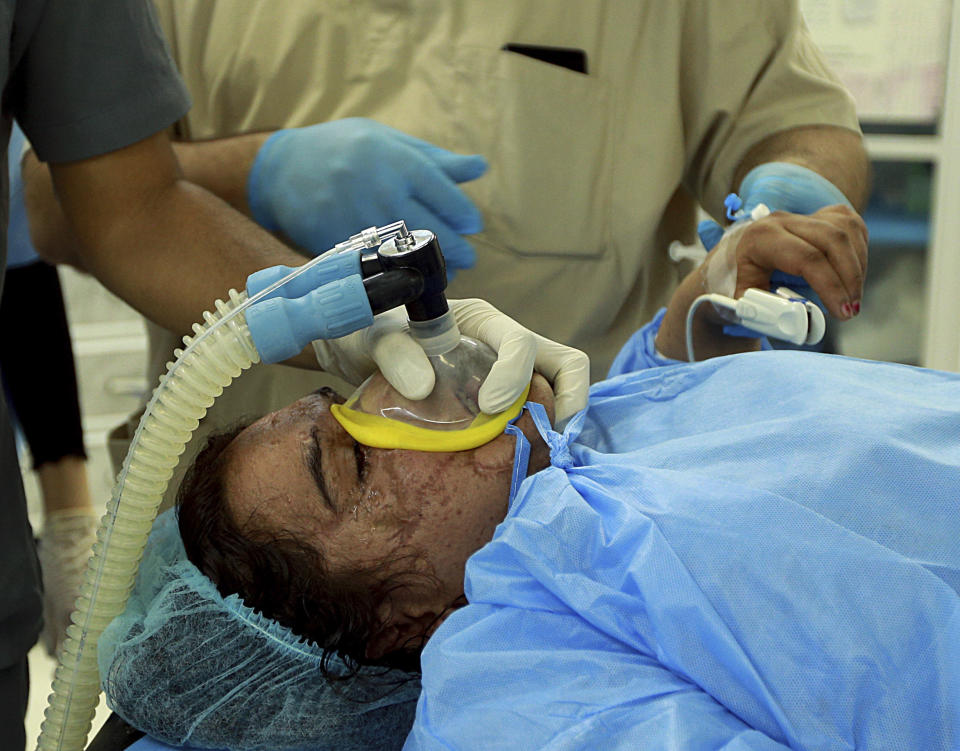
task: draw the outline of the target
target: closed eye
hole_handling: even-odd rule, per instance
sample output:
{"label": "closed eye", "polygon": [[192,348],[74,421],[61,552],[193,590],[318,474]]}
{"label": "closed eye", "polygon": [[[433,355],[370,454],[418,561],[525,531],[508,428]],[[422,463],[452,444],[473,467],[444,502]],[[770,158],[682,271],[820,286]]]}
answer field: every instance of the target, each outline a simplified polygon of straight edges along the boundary
{"label": "closed eye", "polygon": [[317,486],[321,496],[325,504],[332,512],[337,513],[337,509],[332,502],[330,497],[327,491],[323,469],[322,460],[322,454],[319,431],[315,428],[312,432],[311,436],[313,440],[307,452],[306,460],[307,466]]}
{"label": "closed eye", "polygon": [[354,443],[354,453],[356,461],[357,471],[357,475],[360,482],[365,480],[367,468],[366,453],[365,449],[356,441]]}

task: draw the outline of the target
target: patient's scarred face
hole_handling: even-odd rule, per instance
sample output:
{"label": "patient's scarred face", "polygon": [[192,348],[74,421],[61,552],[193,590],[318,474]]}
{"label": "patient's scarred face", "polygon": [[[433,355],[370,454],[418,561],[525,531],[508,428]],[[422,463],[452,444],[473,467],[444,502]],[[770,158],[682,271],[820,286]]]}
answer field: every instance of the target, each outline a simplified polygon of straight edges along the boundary
{"label": "patient's scarred face", "polygon": [[[464,565],[470,555],[491,539],[494,529],[506,514],[515,439],[506,435],[471,451],[444,453],[378,449],[357,444],[330,414],[329,405],[343,401],[331,391],[308,395],[283,410],[269,414],[243,431],[223,453],[227,465],[225,488],[230,511],[241,527],[275,530],[288,529],[320,544],[333,566],[376,563],[406,552],[417,552],[424,570],[440,581],[439,597],[448,603],[462,593]],[[547,453],[528,415],[517,422],[534,445],[530,468],[534,471],[547,465]],[[553,395],[545,379],[535,375],[529,398],[543,403],[552,417]],[[386,388],[380,390],[385,400],[397,397]]]}

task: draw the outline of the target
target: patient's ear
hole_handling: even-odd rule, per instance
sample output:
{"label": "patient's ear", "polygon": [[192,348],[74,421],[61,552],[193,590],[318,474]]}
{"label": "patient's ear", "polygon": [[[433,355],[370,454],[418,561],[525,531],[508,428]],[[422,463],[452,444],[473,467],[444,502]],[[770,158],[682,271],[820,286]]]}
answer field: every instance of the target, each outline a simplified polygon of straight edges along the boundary
{"label": "patient's ear", "polygon": [[368,640],[365,655],[368,659],[377,659],[391,652],[408,648],[419,648],[441,623],[450,611],[446,608],[439,610],[432,608],[417,608],[412,612],[398,612],[397,608],[388,601],[381,605],[378,611],[378,615],[381,625],[376,634]]}

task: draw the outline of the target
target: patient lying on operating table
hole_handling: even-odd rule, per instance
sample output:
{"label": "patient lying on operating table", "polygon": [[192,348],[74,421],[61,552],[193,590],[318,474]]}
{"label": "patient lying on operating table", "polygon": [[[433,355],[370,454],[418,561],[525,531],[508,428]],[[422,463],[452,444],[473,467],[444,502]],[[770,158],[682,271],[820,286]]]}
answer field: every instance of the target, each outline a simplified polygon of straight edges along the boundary
{"label": "patient lying on operating table", "polygon": [[[180,657],[192,677],[164,692],[189,697],[208,657],[212,668],[203,689],[225,695],[223,717],[188,720],[191,729],[243,725],[235,696],[254,714],[258,692],[301,677],[279,667],[257,684],[235,682],[254,658],[247,644],[287,638],[270,620],[318,645],[334,678],[370,672],[369,663],[422,671],[422,690],[406,748],[953,749],[960,735],[960,376],[810,353],[765,351],[689,364],[663,357],[674,352],[670,309],[631,338],[607,380],[593,386],[589,407],[558,433],[550,425],[551,392],[535,377],[528,410],[518,422],[532,446],[528,467],[514,457],[514,437],[505,435],[473,451],[441,455],[358,446],[329,414],[330,393],[317,393],[212,444],[181,491],[180,525],[187,554],[224,594],[237,593],[268,622],[236,605],[224,619],[232,636],[204,642]],[[129,660],[145,671],[144,637],[173,583],[143,599],[142,614],[101,658],[104,676],[118,676]],[[272,748],[327,748],[323,738],[280,739]],[[383,690],[372,700],[379,709],[401,706],[411,685],[401,683],[392,703]],[[212,735],[163,736],[163,729],[146,728],[171,741],[217,744]],[[337,710],[365,714],[367,705],[353,700]],[[253,747],[254,727],[231,747]],[[295,693],[274,712],[297,712]],[[510,499],[512,471],[527,477]],[[128,690],[105,682],[112,701]],[[233,653],[229,670],[214,654]],[[403,742],[382,734],[382,749]],[[288,649],[314,650],[287,639]],[[324,681],[318,669],[305,683]]]}
{"label": "patient lying on operating table", "polygon": [[[506,514],[515,439],[505,434],[474,450],[447,453],[378,449],[358,444],[331,415],[328,406],[345,400],[326,388],[243,429],[220,437],[199,456],[180,492],[179,524],[189,558],[226,593],[239,592],[248,603],[304,636],[361,664],[373,661],[417,670],[421,644],[463,597],[463,572],[467,558],[486,543]],[[535,443],[530,472],[548,467],[548,453],[528,414],[517,421]],[[552,408],[552,393],[544,378],[535,375],[529,398]],[[386,407],[403,399],[383,380],[379,391]]]}

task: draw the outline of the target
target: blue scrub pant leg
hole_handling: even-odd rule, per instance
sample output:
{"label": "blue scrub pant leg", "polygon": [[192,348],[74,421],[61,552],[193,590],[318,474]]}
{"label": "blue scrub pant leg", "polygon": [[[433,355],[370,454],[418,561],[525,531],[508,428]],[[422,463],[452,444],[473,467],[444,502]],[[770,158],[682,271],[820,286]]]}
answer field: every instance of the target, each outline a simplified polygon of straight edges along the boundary
{"label": "blue scrub pant leg", "polygon": [[25,748],[26,742],[24,724],[29,688],[29,670],[26,654],[24,657],[12,666],[0,670],[0,750],[18,751]]}

